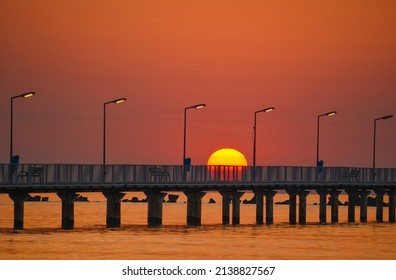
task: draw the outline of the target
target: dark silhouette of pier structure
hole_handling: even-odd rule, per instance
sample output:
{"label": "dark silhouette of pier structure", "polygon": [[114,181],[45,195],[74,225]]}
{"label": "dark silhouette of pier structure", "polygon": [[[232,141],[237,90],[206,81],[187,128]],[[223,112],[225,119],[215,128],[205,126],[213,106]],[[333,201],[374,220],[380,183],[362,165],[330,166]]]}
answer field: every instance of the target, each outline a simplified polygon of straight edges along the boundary
{"label": "dark silhouette of pier structure", "polygon": [[[355,208],[360,206],[360,222],[367,222],[367,203],[369,194],[374,194],[376,202],[376,222],[383,223],[384,195],[388,196],[389,223],[395,222],[396,168],[376,168],[328,167],[294,167],[276,166],[254,167],[212,166],[189,166],[188,170],[184,166],[154,165],[100,165],[78,164],[20,164],[16,166],[0,163],[0,193],[8,194],[14,203],[14,229],[23,229],[24,219],[24,202],[26,197],[33,193],[56,193],[62,201],[62,229],[74,229],[74,202],[81,193],[101,192],[107,200],[106,226],[110,228],[121,226],[121,201],[126,192],[143,192],[147,195],[148,219],[148,226],[161,226],[163,201],[168,192],[182,192],[187,196],[186,225],[201,225],[202,199],[207,192],[219,192],[222,197],[222,224],[240,224],[240,199],[245,192],[253,192],[256,206],[256,224],[274,224],[274,196],[280,192],[286,192],[289,196],[289,224],[306,224],[307,198],[309,194],[319,194],[319,204],[318,223],[324,224],[328,223],[327,207],[331,208],[330,223],[338,223],[339,195],[344,191],[348,196],[348,222],[355,222]],[[326,205],[330,199],[330,206]]]}

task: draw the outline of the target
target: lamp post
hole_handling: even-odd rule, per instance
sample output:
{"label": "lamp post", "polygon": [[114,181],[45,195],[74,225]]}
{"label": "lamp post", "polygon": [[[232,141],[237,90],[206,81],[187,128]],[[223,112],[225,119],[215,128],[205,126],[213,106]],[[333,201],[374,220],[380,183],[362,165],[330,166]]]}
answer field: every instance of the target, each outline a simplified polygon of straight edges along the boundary
{"label": "lamp post", "polygon": [[[118,99],[117,99],[107,102],[104,103],[103,120],[103,168],[105,167],[106,161],[106,105],[113,103],[116,104],[122,103],[126,101],[128,99],[124,98],[120,98]],[[105,170],[103,173],[103,178],[105,175]]]}
{"label": "lamp post", "polygon": [[254,115],[254,123],[253,130],[254,134],[253,151],[253,169],[255,169],[256,163],[256,119],[257,113],[264,112],[266,113],[269,112],[273,111],[276,108],[272,107],[269,107],[255,112]]}
{"label": "lamp post", "polygon": [[393,117],[393,115],[387,115],[382,117],[374,119],[374,132],[373,149],[373,167],[372,174],[373,180],[375,179],[376,171],[375,172],[376,164],[376,122],[379,120],[384,120],[389,119]]}
{"label": "lamp post", "polygon": [[333,116],[338,113],[336,111],[332,111],[327,113],[319,115],[318,114],[317,121],[317,143],[316,160],[316,166],[318,166],[319,158],[319,136],[320,126],[319,128],[320,121],[320,117],[327,116]]}
{"label": "lamp post", "polygon": [[207,105],[205,104],[199,104],[191,106],[185,108],[184,111],[184,133],[183,156],[183,161],[182,165],[184,166],[185,165],[186,153],[186,118],[187,110],[190,109],[198,109],[203,108]]}
{"label": "lamp post", "polygon": [[11,97],[11,108],[10,125],[10,164],[13,156],[13,100],[17,98],[28,98],[33,96],[37,93],[33,92],[28,92],[26,93]]}

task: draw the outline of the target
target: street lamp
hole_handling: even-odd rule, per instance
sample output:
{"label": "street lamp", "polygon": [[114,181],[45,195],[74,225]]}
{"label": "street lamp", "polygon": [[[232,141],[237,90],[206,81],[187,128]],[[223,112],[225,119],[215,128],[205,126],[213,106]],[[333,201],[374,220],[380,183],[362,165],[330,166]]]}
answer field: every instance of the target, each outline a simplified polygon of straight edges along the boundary
{"label": "street lamp", "polygon": [[373,149],[373,172],[372,170],[373,180],[374,180],[376,174],[375,170],[376,166],[376,161],[375,163],[376,157],[376,122],[379,120],[384,120],[389,119],[393,117],[393,115],[387,115],[382,117],[374,119],[374,132]]}
{"label": "street lamp", "polygon": [[266,113],[269,112],[273,111],[276,108],[272,107],[269,107],[255,112],[254,115],[254,124],[253,129],[254,135],[253,152],[253,168],[255,168],[256,164],[256,119],[257,113],[264,112]]}
{"label": "street lamp", "polygon": [[28,98],[33,96],[37,93],[33,92],[28,92],[26,93],[11,97],[11,109],[10,126],[10,163],[13,163],[11,162],[13,155],[13,100],[17,98]]}
{"label": "street lamp", "polygon": [[182,165],[184,166],[185,165],[186,153],[186,118],[187,110],[190,109],[198,109],[203,108],[207,105],[205,104],[197,104],[197,105],[186,107],[184,110],[184,136],[183,153],[183,161]]}
{"label": "street lamp", "polygon": [[[121,98],[117,99],[107,102],[104,103],[103,123],[103,167],[105,166],[106,162],[106,105],[112,103],[117,104],[125,102],[128,99],[124,98]],[[105,173],[105,171],[103,174],[104,177]]]}
{"label": "street lamp", "polygon": [[332,111],[324,114],[318,115],[317,120],[317,144],[316,161],[316,166],[318,166],[319,158],[319,129],[320,117],[327,116],[333,116],[338,113],[336,111]]}

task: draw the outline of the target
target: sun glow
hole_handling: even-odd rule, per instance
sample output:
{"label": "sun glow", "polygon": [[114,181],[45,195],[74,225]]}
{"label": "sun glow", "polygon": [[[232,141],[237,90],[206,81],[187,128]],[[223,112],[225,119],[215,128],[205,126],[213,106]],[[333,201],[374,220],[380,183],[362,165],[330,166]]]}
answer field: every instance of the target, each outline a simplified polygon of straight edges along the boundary
{"label": "sun glow", "polygon": [[247,161],[244,155],[240,152],[234,149],[228,148],[224,148],[218,150],[211,155],[208,160],[208,168],[212,179],[220,181],[238,181],[242,179],[246,175],[246,171]]}
{"label": "sun glow", "polygon": [[234,149],[230,148],[224,148],[218,150],[211,155],[208,160],[207,165],[210,166],[248,166],[247,161],[244,155],[240,152]]}

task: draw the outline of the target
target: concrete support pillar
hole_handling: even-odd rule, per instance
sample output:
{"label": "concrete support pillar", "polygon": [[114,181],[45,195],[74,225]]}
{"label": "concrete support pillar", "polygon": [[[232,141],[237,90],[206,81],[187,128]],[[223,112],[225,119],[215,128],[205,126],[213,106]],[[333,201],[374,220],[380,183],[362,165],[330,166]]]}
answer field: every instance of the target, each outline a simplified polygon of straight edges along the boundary
{"label": "concrete support pillar", "polygon": [[309,195],[310,191],[305,191],[303,190],[298,193],[299,199],[299,224],[306,224],[306,197]]}
{"label": "concrete support pillar", "polygon": [[69,230],[74,228],[74,203],[75,199],[79,196],[74,192],[61,192],[56,194],[61,198],[62,202],[62,229]]}
{"label": "concrete support pillar", "polygon": [[319,200],[319,220],[321,224],[326,224],[327,208],[327,200],[328,190],[321,189],[317,189],[316,191],[319,195],[320,199]]}
{"label": "concrete support pillar", "polygon": [[14,230],[22,230],[24,226],[24,203],[26,196],[27,198],[27,193],[22,192],[22,193],[17,192],[19,193],[10,193],[9,196],[13,201],[14,203]]}
{"label": "concrete support pillar", "polygon": [[296,224],[296,214],[297,198],[296,200],[297,195],[297,191],[295,190],[286,190],[286,191],[289,195],[289,220],[290,224]]}
{"label": "concrete support pillar", "polygon": [[117,191],[106,191],[101,193],[105,196],[107,200],[106,217],[106,227],[109,228],[119,228],[121,225],[121,200],[125,195],[125,193],[121,193]]}
{"label": "concrete support pillar", "polygon": [[266,198],[265,206],[266,206],[266,225],[273,224],[273,215],[274,217],[273,210],[273,206],[274,204],[273,199],[277,192],[276,191],[268,190],[264,192],[264,194]]}
{"label": "concrete support pillar", "polygon": [[395,191],[393,190],[391,190],[387,192],[389,197],[389,221],[390,223],[394,223],[395,221]]}
{"label": "concrete support pillar", "polygon": [[255,197],[256,201],[256,224],[259,225],[263,224],[264,222],[264,198],[264,194],[263,190],[254,190]]}
{"label": "concrete support pillar", "polygon": [[339,198],[338,200],[340,193],[341,195],[341,191],[336,190],[332,190],[330,193],[331,197],[331,202],[330,200],[331,206],[331,222],[334,223],[338,223],[338,208],[339,202],[338,204]]}
{"label": "concrete support pillar", "polygon": [[206,193],[198,191],[186,191],[184,192],[187,197],[187,224],[196,226],[201,225],[201,217],[202,199]]}
{"label": "concrete support pillar", "polygon": [[359,192],[360,196],[360,222],[367,222],[367,198],[370,193],[370,191],[362,190]]}
{"label": "concrete support pillar", "polygon": [[356,203],[358,196],[358,192],[355,190],[347,190],[348,198],[348,222],[350,223],[354,223],[355,221],[355,209]]}
{"label": "concrete support pillar", "polygon": [[150,227],[161,226],[162,224],[162,213],[163,201],[165,197],[167,194],[161,192],[157,190],[152,190],[154,191],[148,191],[144,193],[147,195],[148,207],[148,224]]}
{"label": "concrete support pillar", "polygon": [[230,209],[231,195],[229,191],[220,191],[220,193],[222,196],[222,224],[225,225],[229,224],[230,222]]}
{"label": "concrete support pillar", "polygon": [[382,223],[383,221],[383,199],[385,191],[383,190],[377,190],[375,191],[376,195],[376,220],[378,223]]}
{"label": "concrete support pillar", "polygon": [[232,199],[232,224],[235,225],[240,224],[240,199],[243,195],[245,193],[235,191],[231,193]]}

